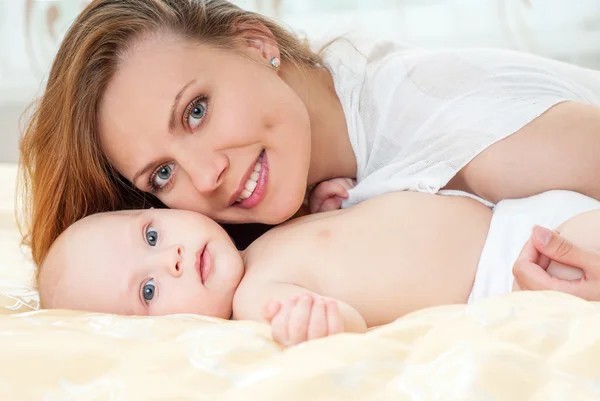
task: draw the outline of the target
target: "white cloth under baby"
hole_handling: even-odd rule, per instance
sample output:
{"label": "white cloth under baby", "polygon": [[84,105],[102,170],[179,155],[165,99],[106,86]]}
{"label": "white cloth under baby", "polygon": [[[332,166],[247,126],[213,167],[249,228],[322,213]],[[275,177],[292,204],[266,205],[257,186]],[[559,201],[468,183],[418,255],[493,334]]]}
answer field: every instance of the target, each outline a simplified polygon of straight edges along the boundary
{"label": "white cloth under baby", "polygon": [[554,229],[564,222],[577,215],[591,210],[600,209],[600,202],[586,196],[571,191],[550,191],[529,198],[514,200],[505,200],[498,203],[495,207],[487,237],[478,266],[474,283],[468,303],[491,296],[506,294],[512,291],[514,279],[512,272],[512,268],[525,243],[530,238],[533,226],[538,225]]}
{"label": "white cloth under baby", "polygon": [[527,54],[497,49],[454,49],[428,50],[412,48],[398,43],[355,38],[337,40],[323,52],[324,63],[332,73],[336,90],[345,114],[349,137],[357,160],[357,185],[349,191],[349,198],[343,202],[343,207],[348,207],[383,193],[407,190],[436,193],[463,167],[486,148],[517,131],[557,103],[571,100],[600,106],[600,72]]}

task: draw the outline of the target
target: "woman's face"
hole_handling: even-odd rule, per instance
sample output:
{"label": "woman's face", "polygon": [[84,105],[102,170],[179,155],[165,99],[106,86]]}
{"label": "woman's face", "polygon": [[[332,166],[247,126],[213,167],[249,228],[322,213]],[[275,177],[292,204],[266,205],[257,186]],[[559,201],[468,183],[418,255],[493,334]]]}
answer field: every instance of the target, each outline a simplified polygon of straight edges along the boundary
{"label": "woman's face", "polygon": [[140,189],[154,194],[168,207],[199,212],[219,221],[236,223],[255,222],[277,224],[291,217],[300,207],[305,194],[310,158],[310,122],[305,104],[269,64],[270,56],[278,49],[260,47],[255,42],[242,50],[244,55],[199,44],[193,44],[167,35],[155,36],[138,42],[126,55],[102,97],[99,111],[100,141],[105,154],[118,171]]}

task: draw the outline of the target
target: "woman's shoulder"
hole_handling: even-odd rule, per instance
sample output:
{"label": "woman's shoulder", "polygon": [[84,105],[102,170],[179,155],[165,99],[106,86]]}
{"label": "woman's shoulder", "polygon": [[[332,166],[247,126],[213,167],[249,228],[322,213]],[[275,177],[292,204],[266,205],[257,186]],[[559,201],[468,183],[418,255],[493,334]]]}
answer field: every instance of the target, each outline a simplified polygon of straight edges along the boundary
{"label": "woman's shoulder", "polygon": [[383,62],[390,57],[418,53],[420,49],[399,41],[395,41],[387,39],[377,39],[367,35],[351,34],[329,38],[314,42],[313,49],[321,55],[326,66],[330,69],[340,67],[360,69],[371,68]]}
{"label": "woman's shoulder", "polygon": [[313,49],[320,54],[326,67],[335,73],[341,69],[350,70],[361,77],[363,81],[385,80],[388,87],[414,74],[429,74],[446,76],[456,74],[462,76],[470,74],[480,76],[510,75],[512,79],[520,74],[526,76],[533,71],[546,75],[559,75],[582,74],[587,69],[533,54],[500,48],[464,48],[458,47],[436,48],[424,48],[413,46],[401,41],[389,39],[378,39],[371,36],[359,34],[349,34],[331,38],[326,38],[313,42]]}

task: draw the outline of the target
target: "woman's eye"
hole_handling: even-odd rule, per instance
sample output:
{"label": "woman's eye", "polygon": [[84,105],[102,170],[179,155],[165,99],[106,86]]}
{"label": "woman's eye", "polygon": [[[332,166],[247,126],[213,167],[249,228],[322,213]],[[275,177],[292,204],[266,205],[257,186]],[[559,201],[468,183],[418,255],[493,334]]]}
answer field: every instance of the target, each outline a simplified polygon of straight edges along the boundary
{"label": "woman's eye", "polygon": [[196,129],[202,122],[206,115],[207,105],[207,100],[204,98],[197,98],[190,106],[187,119],[189,127],[192,131]]}
{"label": "woman's eye", "polygon": [[149,279],[144,285],[142,289],[142,296],[145,302],[148,303],[154,298],[156,290],[154,279]]}
{"label": "woman's eye", "polygon": [[170,163],[162,166],[158,168],[155,172],[152,179],[152,184],[153,188],[160,189],[167,185],[171,178],[173,173],[174,167],[174,163]]}
{"label": "woman's eye", "polygon": [[146,242],[151,246],[156,246],[158,239],[158,233],[156,229],[152,227],[148,227],[146,230],[145,235]]}

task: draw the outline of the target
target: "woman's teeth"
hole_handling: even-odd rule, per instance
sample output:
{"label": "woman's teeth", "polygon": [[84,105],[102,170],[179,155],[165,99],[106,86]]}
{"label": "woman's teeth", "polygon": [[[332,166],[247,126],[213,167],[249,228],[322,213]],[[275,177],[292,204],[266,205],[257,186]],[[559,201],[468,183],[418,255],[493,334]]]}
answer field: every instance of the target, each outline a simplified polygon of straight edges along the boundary
{"label": "woman's teeth", "polygon": [[245,184],[245,188],[240,195],[237,200],[238,203],[244,200],[249,198],[253,193],[257,186],[257,182],[259,178],[262,165],[262,161],[263,155],[262,157],[262,153],[254,167],[254,171],[252,172],[250,177]]}

